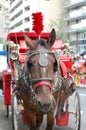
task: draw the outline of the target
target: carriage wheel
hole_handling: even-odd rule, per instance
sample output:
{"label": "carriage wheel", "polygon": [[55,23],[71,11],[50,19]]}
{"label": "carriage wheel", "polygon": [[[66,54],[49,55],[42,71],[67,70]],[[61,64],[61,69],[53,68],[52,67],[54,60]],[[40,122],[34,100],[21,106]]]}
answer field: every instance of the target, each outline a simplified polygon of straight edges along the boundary
{"label": "carriage wheel", "polygon": [[12,124],[13,130],[18,130],[18,119],[19,113],[18,108],[17,97],[17,93],[15,91],[12,96]]}
{"label": "carriage wheel", "polygon": [[75,130],[80,130],[81,120],[80,106],[80,102],[79,93],[77,91],[75,94],[74,108],[74,114],[75,126]]}

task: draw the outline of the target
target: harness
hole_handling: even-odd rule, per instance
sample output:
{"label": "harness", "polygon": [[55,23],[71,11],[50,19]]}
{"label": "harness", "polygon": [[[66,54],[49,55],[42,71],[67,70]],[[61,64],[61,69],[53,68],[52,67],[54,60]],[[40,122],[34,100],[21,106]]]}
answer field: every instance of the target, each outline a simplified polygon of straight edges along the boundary
{"label": "harness", "polygon": [[[52,86],[49,81],[53,82],[53,76],[51,77],[44,77],[37,79],[36,78],[34,79],[30,78],[28,73],[29,73],[31,72],[27,72],[26,65],[24,67],[22,73],[19,77],[19,79],[22,85],[27,92],[28,90],[28,92],[30,96],[31,102],[34,102],[33,98],[34,99],[36,98],[36,94],[35,91],[32,86],[34,86],[35,89],[40,86],[43,85],[45,85],[49,87],[52,91],[52,93],[53,93],[59,90],[59,89],[62,85],[62,87],[67,97],[69,94],[69,93],[66,87],[66,82],[64,77],[60,75],[60,67],[62,67],[61,64],[61,62],[59,65],[59,60],[57,60],[58,58],[56,53],[55,55],[53,55],[55,60],[56,60],[57,64],[57,68],[58,74],[57,79],[53,87]],[[52,55],[53,54],[52,51],[51,50],[43,49],[39,49],[41,50],[37,50],[29,52],[28,53],[28,57],[30,60],[30,57],[34,55],[39,54],[39,58],[38,62],[40,66],[45,67],[47,66],[48,62],[48,60],[46,56],[47,53]],[[61,68],[61,70],[62,69],[64,68]],[[46,60],[43,60],[44,59]]]}
{"label": "harness", "polygon": [[[30,79],[29,75],[30,71],[27,71],[26,63],[24,67],[24,69],[23,67],[22,73],[19,77],[19,79],[22,85],[27,92],[28,90],[28,92],[30,96],[31,102],[34,102],[33,98],[34,100],[35,98],[33,97],[36,97],[36,95],[35,91],[32,86],[34,86],[35,89],[41,85],[45,85],[49,87],[51,90],[52,86],[50,82],[54,81],[53,80],[53,77],[44,77],[37,79],[36,78],[34,79],[31,77]],[[43,49],[45,48],[42,49],[29,52],[28,53],[28,60],[29,60],[31,56],[38,54],[39,54],[39,58],[38,62],[40,66],[45,67],[48,65],[48,60],[46,55],[48,54],[46,53],[53,55],[53,52],[51,50]]]}
{"label": "harness", "polygon": [[[63,90],[67,97],[68,95],[69,97],[69,91],[67,89],[66,84],[66,80],[65,80],[67,77],[67,70],[64,64],[61,60],[59,60],[57,52],[55,50],[55,57],[57,64],[57,68],[58,74],[57,79],[52,89],[52,93],[54,93],[59,90],[59,89],[61,86]],[[62,72],[62,76],[60,73],[60,69]],[[58,60],[57,61],[57,59],[58,59]]]}

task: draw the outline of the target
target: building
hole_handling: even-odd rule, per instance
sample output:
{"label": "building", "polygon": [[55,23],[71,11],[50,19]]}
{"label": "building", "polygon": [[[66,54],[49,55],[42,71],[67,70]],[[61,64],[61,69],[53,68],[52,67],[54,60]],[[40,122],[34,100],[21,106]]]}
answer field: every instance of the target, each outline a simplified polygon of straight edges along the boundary
{"label": "building", "polygon": [[9,31],[9,11],[10,1],[8,0],[0,0],[0,41],[5,41],[7,35]]}
{"label": "building", "polygon": [[67,36],[67,38],[71,45],[75,47],[77,53],[81,53],[82,51],[86,50],[86,0],[66,0],[64,8],[65,10],[65,24],[66,24],[65,28],[65,32]]}
{"label": "building", "polygon": [[42,12],[43,16],[44,16],[43,19],[44,30],[42,31],[46,31],[49,30],[48,24],[49,24],[51,20],[58,20],[61,15],[61,14],[63,7],[64,0],[37,0],[33,1],[35,0],[13,0],[13,1],[11,0],[10,11],[10,32],[26,31],[32,31],[32,13],[38,12]]}

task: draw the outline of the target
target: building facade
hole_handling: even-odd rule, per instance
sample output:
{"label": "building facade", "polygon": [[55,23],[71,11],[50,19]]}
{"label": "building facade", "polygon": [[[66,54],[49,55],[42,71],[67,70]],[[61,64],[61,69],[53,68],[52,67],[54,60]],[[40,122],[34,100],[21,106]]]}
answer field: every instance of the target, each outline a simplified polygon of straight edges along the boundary
{"label": "building facade", "polygon": [[5,41],[7,35],[9,31],[9,13],[10,1],[8,0],[0,0],[0,41]]}
{"label": "building facade", "polygon": [[64,8],[65,10],[65,24],[66,24],[65,28],[65,32],[67,36],[67,38],[71,44],[72,46],[73,44],[75,48],[77,52],[77,53],[81,53],[82,51],[86,50],[86,0],[66,0]]}
{"label": "building facade", "polygon": [[49,27],[48,26],[51,20],[58,20],[61,15],[63,7],[64,0],[37,0],[33,1],[35,0],[13,0],[13,1],[11,0],[10,11],[10,32],[25,31],[32,31],[32,13],[38,12],[42,12],[43,16],[43,20],[44,30],[42,31],[47,31]]}

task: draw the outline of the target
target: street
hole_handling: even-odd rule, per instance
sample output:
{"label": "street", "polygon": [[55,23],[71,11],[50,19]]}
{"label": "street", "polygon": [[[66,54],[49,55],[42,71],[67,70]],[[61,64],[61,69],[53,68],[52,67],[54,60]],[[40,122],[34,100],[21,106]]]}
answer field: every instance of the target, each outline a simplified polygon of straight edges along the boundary
{"label": "street", "polygon": [[[6,106],[4,104],[4,100],[3,96],[4,97],[0,91],[0,130],[12,130],[12,125],[11,116],[11,112],[10,110],[10,114],[8,118],[6,116]],[[80,96],[81,111],[81,130],[85,130],[86,126],[86,110],[85,112],[86,108],[86,100],[85,102],[86,96],[86,90],[85,88],[81,89],[83,88],[79,88],[77,91],[79,92]],[[73,116],[71,113],[69,120],[69,125],[66,127],[67,126],[63,127],[57,127],[55,124],[54,130],[74,130],[74,123]],[[73,111],[74,109],[74,105],[73,107],[74,103],[73,105],[74,98],[74,95],[70,97],[69,100],[70,105],[69,106],[69,111]],[[25,126],[23,122],[21,117],[21,121],[19,123],[19,130],[29,130],[29,128],[27,126],[26,124]],[[44,124],[46,123],[45,119],[40,130],[44,130]]]}

